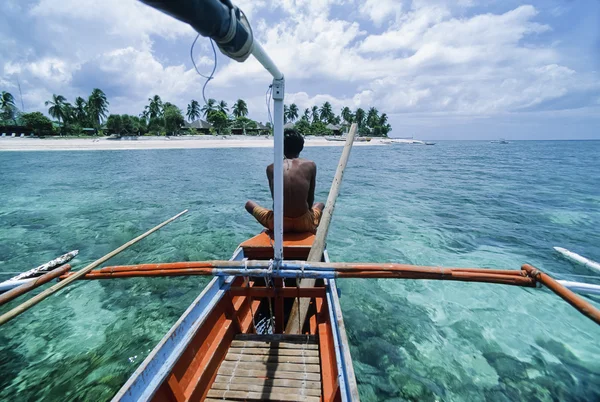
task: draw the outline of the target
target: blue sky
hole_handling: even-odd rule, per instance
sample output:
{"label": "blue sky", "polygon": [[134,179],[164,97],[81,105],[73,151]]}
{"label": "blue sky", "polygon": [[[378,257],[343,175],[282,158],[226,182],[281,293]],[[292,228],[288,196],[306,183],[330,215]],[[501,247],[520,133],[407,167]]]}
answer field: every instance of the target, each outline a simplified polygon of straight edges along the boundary
{"label": "blue sky", "polygon": [[[513,0],[245,0],[236,2],[249,16],[256,36],[286,75],[286,103],[295,103],[302,109],[329,100],[338,112],[343,106],[367,108],[373,106],[388,114],[393,130],[390,135],[434,139],[600,139],[600,1],[552,0],[522,2]],[[9,90],[19,99],[16,84],[20,79],[26,111],[45,110],[44,103],[56,92],[73,101],[76,96],[87,96],[95,86],[104,90],[109,98],[111,112],[138,114],[154,93],[184,109],[192,98],[202,101],[201,90],[204,80],[194,72],[188,52],[195,35],[191,28],[133,0],[3,0],[0,4],[0,90]],[[271,80],[254,59],[240,65],[218,54],[218,69],[206,95],[230,103],[241,97],[249,103],[250,117],[265,122],[267,117],[264,94]],[[207,40],[201,38],[195,52],[201,70],[209,72],[212,66],[212,55]]]}

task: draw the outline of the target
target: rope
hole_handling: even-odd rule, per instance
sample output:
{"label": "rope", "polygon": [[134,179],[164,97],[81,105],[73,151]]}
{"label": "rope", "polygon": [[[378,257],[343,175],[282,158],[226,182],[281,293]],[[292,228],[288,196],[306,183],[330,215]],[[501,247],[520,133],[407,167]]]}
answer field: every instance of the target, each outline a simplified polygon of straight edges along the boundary
{"label": "rope", "polygon": [[296,279],[297,297],[297,305],[298,315],[297,313],[298,321],[298,329],[300,333],[302,332],[302,328],[300,320],[300,293],[299,288],[300,282],[297,275]]}
{"label": "rope", "polygon": [[271,111],[271,107],[272,87],[272,83],[268,88],[265,94],[265,99],[267,108],[268,116],[269,121],[271,125],[271,129],[273,129],[273,121]]}
{"label": "rope", "polygon": [[[252,321],[252,323],[255,333],[257,333],[257,330],[255,322],[253,307],[252,308],[253,303],[253,299],[251,295],[249,295],[250,301],[250,309]],[[244,270],[246,274],[246,276],[244,276],[244,283],[246,287],[249,287],[249,277],[247,276],[248,266],[248,260],[246,257],[244,260]]]}
{"label": "rope", "polygon": [[[273,270],[273,260],[270,260],[268,269],[267,273],[264,278],[266,288],[269,289],[270,287],[271,277]],[[270,324],[271,333],[274,333],[274,318],[272,308],[271,298],[267,296],[269,307],[269,312],[270,316],[269,319],[269,326]]]}

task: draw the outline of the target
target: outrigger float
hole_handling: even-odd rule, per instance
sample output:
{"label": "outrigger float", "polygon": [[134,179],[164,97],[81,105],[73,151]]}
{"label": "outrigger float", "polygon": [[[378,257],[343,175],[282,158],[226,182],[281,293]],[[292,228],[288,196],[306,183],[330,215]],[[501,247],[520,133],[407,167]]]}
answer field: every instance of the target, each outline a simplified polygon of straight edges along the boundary
{"label": "outrigger float", "polygon": [[[120,278],[200,275],[213,277],[210,282],[114,397],[113,401],[254,401],[265,400],[288,401],[359,401],[359,396],[335,280],[343,278],[421,279],[492,283],[533,288],[544,285],[596,323],[600,324],[600,311],[548,275],[525,263],[520,270],[497,269],[429,267],[389,263],[342,263],[330,261],[325,245],[330,222],[357,128],[353,124],[347,138],[317,233],[283,234],[283,114],[284,82],[283,75],[252,36],[250,26],[242,12],[227,1],[211,0],[177,1],[143,0],[148,4],[192,25],[199,33],[215,40],[223,53],[241,62],[251,54],[273,75],[274,121],[274,207],[275,219],[273,232],[263,232],[239,245],[229,260],[151,264],[97,268],[117,254],[185,214],[185,210],[76,272],[62,273],[61,281],[0,316],[2,325],[78,279],[94,280]],[[11,296],[11,300],[39,283]]]}

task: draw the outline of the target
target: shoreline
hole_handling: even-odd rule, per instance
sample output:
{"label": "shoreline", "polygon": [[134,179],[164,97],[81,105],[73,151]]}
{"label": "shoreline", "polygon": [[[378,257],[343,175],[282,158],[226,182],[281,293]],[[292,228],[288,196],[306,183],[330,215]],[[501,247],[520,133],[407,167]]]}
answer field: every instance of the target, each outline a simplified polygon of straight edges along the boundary
{"label": "shoreline", "polygon": [[[101,150],[142,150],[165,149],[194,149],[227,148],[273,148],[273,138],[238,136],[230,136],[217,138],[213,136],[195,136],[193,137],[138,137],[132,140],[128,139],[110,139],[106,137],[92,138],[43,138],[0,137],[0,151],[78,151]],[[345,141],[329,141],[322,137],[306,137],[305,142],[305,147],[337,147],[344,146]],[[355,142],[353,146],[381,146],[390,144],[383,139],[373,139],[369,142]]]}

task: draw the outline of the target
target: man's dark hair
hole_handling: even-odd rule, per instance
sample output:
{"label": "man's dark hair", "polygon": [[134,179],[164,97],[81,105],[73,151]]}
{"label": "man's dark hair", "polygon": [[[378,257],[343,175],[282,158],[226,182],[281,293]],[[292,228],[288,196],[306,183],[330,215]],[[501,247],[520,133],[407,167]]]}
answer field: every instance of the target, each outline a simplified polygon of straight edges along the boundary
{"label": "man's dark hair", "polygon": [[284,129],[284,155],[287,157],[294,157],[298,156],[303,149],[304,145],[304,138],[297,130],[292,128]]}

